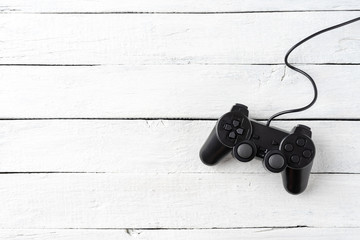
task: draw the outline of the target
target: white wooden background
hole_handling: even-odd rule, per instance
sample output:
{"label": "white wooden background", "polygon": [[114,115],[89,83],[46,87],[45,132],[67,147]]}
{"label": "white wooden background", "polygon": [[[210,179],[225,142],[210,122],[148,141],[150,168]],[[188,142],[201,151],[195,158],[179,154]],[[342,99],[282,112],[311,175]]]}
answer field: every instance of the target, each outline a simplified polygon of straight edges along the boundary
{"label": "white wooden background", "polygon": [[308,81],[283,66],[283,55],[294,43],[315,31],[360,15],[359,0],[314,1],[258,0],[221,0],[152,0],[0,0],[0,240],[151,239],[360,239],[360,68],[360,22],[317,37],[294,52],[290,60],[314,76],[319,88],[319,100],[312,109],[303,113],[287,115],[274,122],[275,126],[290,130],[295,124],[302,123],[312,127],[317,153],[308,189],[300,196],[292,196],[285,192],[279,175],[267,173],[258,160],[245,164],[229,158],[213,168],[200,163],[197,152],[218,118],[237,102],[248,104],[252,118],[263,120],[283,108],[301,106],[310,101],[312,92]]}

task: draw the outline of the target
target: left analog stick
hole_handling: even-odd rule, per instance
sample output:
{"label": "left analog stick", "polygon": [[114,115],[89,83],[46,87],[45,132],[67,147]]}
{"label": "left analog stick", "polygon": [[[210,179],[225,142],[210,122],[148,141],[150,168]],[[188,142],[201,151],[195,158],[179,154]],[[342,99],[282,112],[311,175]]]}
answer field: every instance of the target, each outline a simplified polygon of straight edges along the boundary
{"label": "left analog stick", "polygon": [[255,157],[256,149],[256,145],[249,141],[244,141],[242,142],[241,142],[234,147],[233,154],[237,160],[244,162],[247,162],[251,160]]}

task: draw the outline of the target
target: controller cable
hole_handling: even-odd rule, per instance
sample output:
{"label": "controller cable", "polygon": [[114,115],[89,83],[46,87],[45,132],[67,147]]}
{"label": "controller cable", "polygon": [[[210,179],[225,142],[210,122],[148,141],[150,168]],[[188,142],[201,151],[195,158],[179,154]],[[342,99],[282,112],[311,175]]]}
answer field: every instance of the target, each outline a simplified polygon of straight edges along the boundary
{"label": "controller cable", "polygon": [[269,126],[272,120],[281,115],[303,111],[309,108],[316,102],[318,94],[318,92],[316,84],[312,77],[309,74],[302,70],[292,65],[288,62],[288,58],[291,52],[299,46],[305,42],[311,39],[316,36],[321,34],[335,29],[355,22],[360,20],[360,17],[358,17],[348,21],[329,27],[319,31],[305,38],[290,48],[286,54],[284,60],[286,66],[295,71],[300,73],[306,77],[311,83],[313,87],[314,92],[314,96],[312,101],[307,105],[303,107],[299,108],[282,111],[275,114],[268,119],[266,126]]}

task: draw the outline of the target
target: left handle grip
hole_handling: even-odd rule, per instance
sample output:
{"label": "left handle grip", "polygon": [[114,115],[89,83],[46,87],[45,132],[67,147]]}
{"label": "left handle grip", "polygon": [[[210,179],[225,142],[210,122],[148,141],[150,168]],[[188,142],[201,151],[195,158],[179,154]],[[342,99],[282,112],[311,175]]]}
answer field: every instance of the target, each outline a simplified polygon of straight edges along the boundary
{"label": "left handle grip", "polygon": [[227,147],[222,144],[218,139],[217,135],[216,134],[216,128],[214,127],[209,136],[203,145],[200,151],[200,158],[204,164],[209,165],[214,165],[218,162],[232,150],[232,148]]}

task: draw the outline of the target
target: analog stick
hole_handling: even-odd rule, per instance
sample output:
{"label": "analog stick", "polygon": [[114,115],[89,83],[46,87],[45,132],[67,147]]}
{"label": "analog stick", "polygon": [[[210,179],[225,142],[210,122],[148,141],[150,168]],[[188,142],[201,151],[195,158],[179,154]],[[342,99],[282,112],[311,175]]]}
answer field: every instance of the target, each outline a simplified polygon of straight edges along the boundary
{"label": "analog stick", "polygon": [[269,157],[269,164],[272,168],[277,169],[283,168],[281,167],[283,166],[285,162],[284,157],[279,154],[275,154]]}
{"label": "analog stick", "polygon": [[255,157],[256,152],[256,148],[255,144],[249,141],[245,141],[241,142],[234,147],[233,154],[237,160],[244,162],[247,162],[251,160]]}
{"label": "analog stick", "polygon": [[286,166],[285,158],[282,152],[277,150],[272,150],[267,153],[264,158],[264,164],[265,168],[274,173],[281,172]]}

